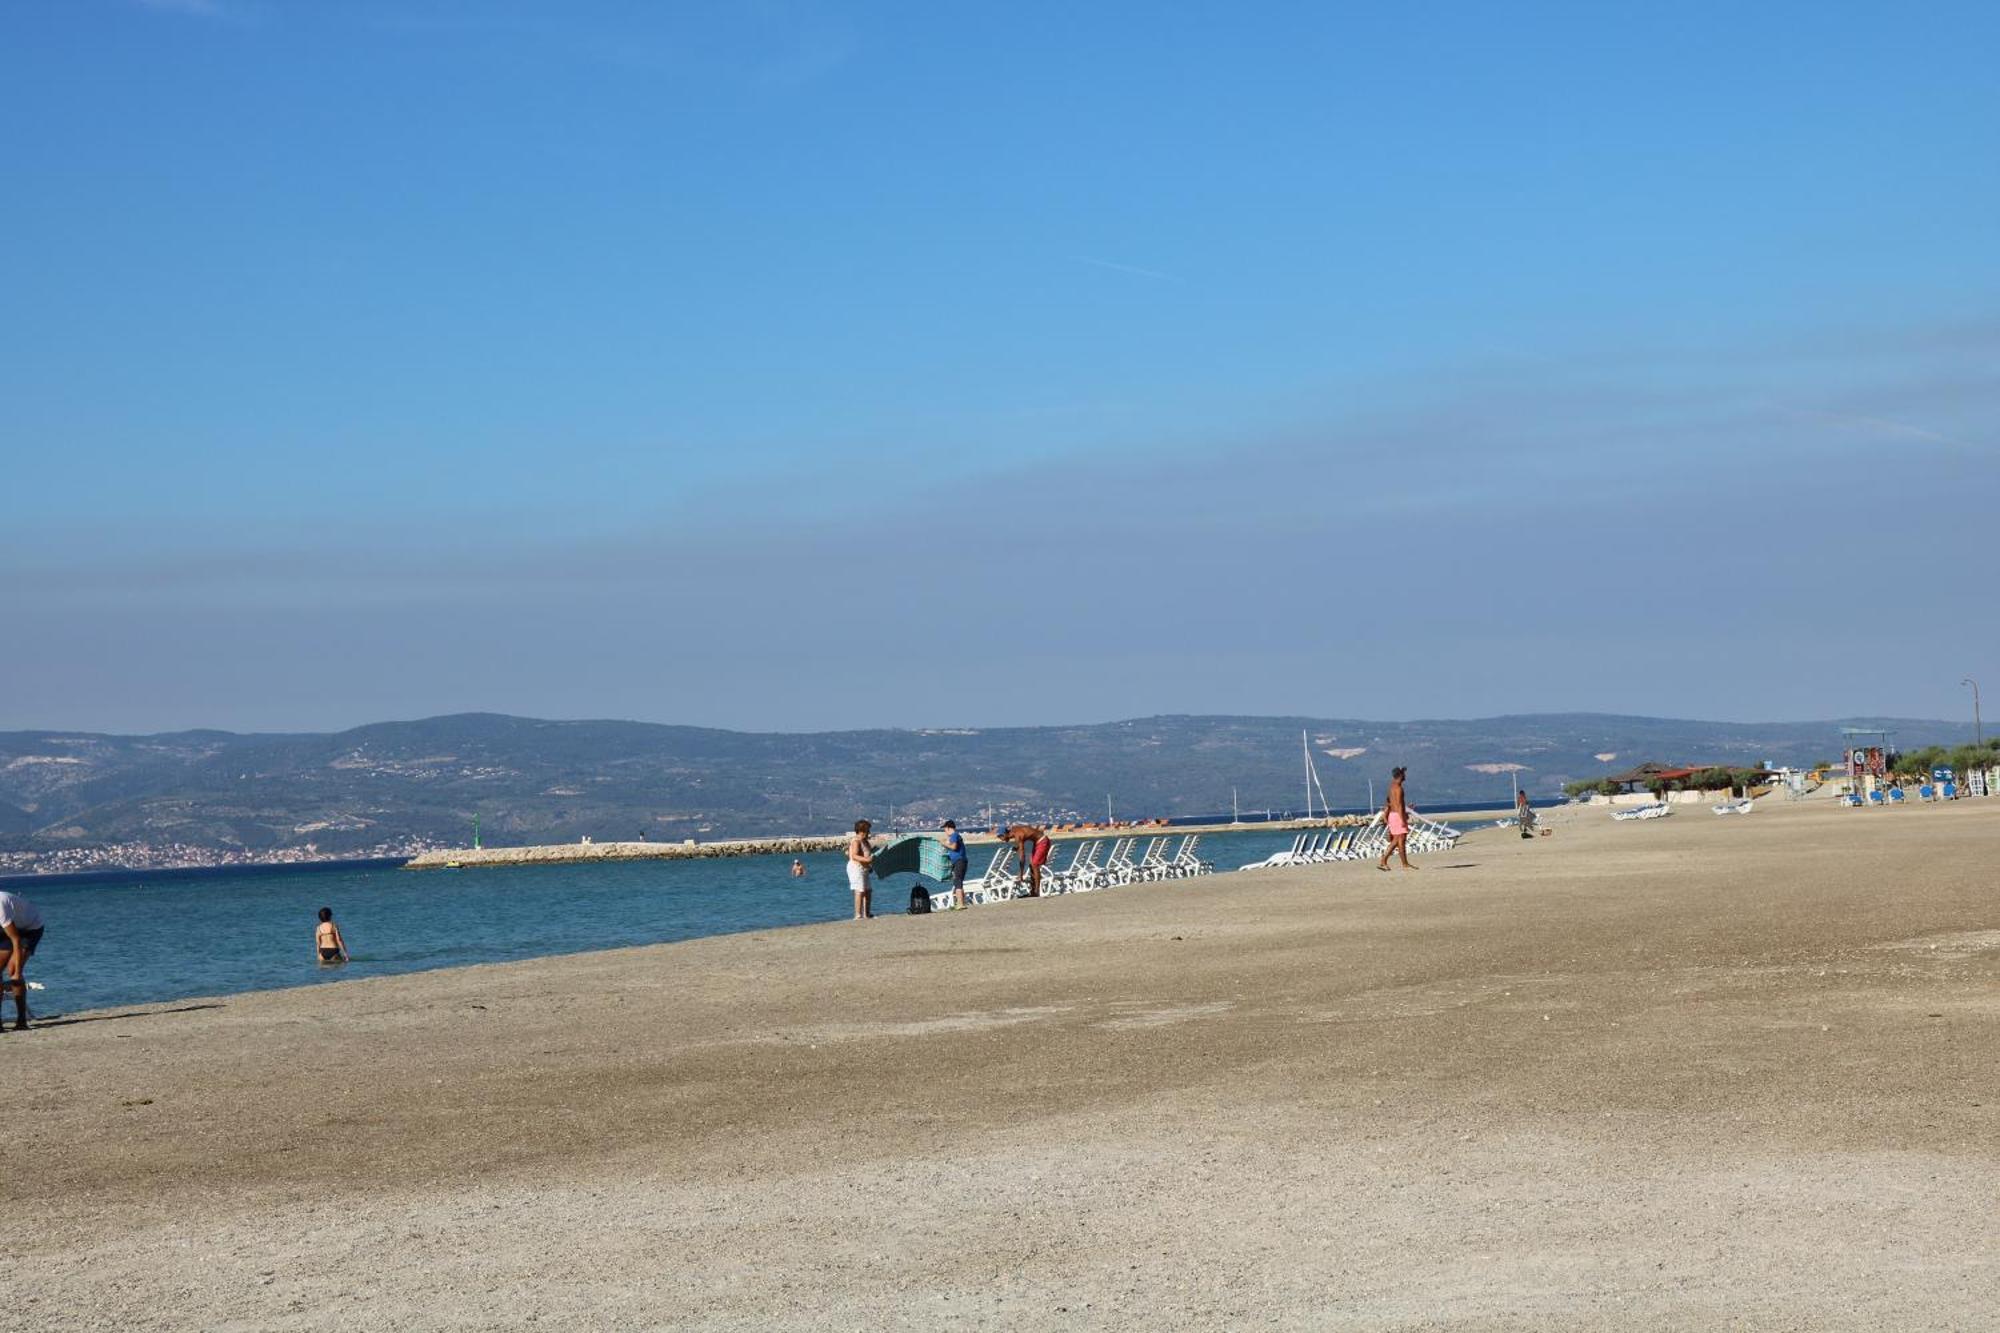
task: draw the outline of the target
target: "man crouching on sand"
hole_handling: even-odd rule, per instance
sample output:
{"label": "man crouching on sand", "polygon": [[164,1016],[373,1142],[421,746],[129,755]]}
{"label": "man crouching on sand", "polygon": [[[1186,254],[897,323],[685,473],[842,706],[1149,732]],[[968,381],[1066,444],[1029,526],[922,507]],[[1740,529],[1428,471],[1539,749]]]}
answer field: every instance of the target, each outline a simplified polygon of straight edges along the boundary
{"label": "man crouching on sand", "polygon": [[[44,933],[42,915],[27,899],[0,889],[0,992],[11,992],[15,1001],[17,1017],[15,1031],[26,1030],[29,1016],[25,964],[34,954]],[[0,1011],[0,1027],[4,1027],[4,1011]]]}

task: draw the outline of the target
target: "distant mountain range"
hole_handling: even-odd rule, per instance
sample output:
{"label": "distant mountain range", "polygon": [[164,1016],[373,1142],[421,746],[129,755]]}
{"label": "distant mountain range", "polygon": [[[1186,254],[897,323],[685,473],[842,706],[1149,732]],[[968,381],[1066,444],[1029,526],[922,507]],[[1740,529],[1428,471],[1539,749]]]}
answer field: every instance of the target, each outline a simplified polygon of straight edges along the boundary
{"label": "distant mountain range", "polygon": [[1103,818],[1108,798],[1120,819],[1229,812],[1234,788],[1243,810],[1303,810],[1301,730],[1307,734],[1333,807],[1360,807],[1394,764],[1408,765],[1418,807],[1508,798],[1511,772],[1537,797],[1556,796],[1564,783],[1652,760],[1682,764],[1806,763],[1833,758],[1842,749],[1842,726],[1887,728],[1902,748],[1965,740],[1960,724],[1895,718],[1740,725],[1579,713],[1397,723],[1290,717],[1166,716],[1081,726],[763,734],[617,721],[553,721],[470,714],[371,725],[333,734],[247,735],[207,730],[137,737],[55,732],[0,733],[0,848],[20,850],[146,843],[261,851],[314,847],[324,854],[350,854],[408,841],[464,845],[477,814],[488,844],[648,838],[727,837],[839,829],[861,814],[903,827],[1012,817]]}

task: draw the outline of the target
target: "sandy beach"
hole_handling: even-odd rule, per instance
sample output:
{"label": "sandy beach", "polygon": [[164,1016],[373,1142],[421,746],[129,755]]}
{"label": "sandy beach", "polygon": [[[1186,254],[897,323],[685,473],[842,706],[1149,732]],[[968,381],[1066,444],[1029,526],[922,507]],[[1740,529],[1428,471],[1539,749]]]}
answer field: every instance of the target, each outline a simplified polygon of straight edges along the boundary
{"label": "sandy beach", "polygon": [[12,1262],[0,1283],[16,1327],[41,1329],[978,1328],[1962,1329],[1992,1325],[2000,1283],[2000,800],[1876,812],[1767,801],[1747,819],[1690,809],[1651,824],[1615,824],[1603,810],[1556,812],[1545,840],[1488,831],[1402,875],[1351,865],[1253,872],[932,916],[837,924],[86,1015],[0,1039],[10,1110],[3,1169]]}

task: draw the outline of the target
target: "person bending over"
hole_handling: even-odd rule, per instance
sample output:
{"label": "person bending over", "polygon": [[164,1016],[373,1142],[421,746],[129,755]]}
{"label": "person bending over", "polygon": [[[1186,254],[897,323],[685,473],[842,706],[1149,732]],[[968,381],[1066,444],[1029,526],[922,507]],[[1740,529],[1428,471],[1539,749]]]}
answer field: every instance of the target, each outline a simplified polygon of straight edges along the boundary
{"label": "person bending over", "polygon": [[[44,923],[40,911],[24,897],[0,889],[0,994],[11,992],[15,1000],[17,1019],[14,1030],[25,1030],[28,1026],[29,1013],[25,965],[34,954],[44,934]],[[0,1028],[4,1028],[4,1012],[0,1010]]]}
{"label": "person bending over", "polygon": [[1009,844],[1013,851],[1016,878],[1028,878],[1030,885],[1029,896],[1039,896],[1039,867],[1033,863],[1033,853],[1037,842],[1043,835],[1043,830],[1036,826],[1023,824],[1004,826],[997,832],[1000,839]]}

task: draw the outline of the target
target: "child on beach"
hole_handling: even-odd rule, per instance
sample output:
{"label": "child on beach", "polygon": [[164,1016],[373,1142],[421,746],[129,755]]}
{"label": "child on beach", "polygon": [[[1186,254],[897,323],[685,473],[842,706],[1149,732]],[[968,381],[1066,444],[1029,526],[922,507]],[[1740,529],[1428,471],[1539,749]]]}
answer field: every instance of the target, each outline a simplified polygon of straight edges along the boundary
{"label": "child on beach", "polygon": [[318,961],[323,965],[343,963],[349,960],[342,935],[337,925],[333,921],[331,908],[323,907],[318,910],[318,924],[315,931],[315,945]]}
{"label": "child on beach", "polygon": [[953,893],[953,907],[960,910],[966,906],[964,883],[967,871],[968,857],[965,843],[954,820],[945,820],[943,827],[946,833],[943,842],[946,852]]}

